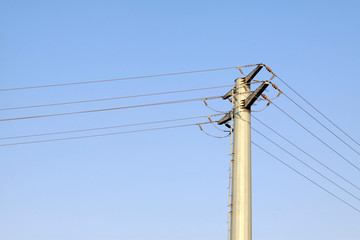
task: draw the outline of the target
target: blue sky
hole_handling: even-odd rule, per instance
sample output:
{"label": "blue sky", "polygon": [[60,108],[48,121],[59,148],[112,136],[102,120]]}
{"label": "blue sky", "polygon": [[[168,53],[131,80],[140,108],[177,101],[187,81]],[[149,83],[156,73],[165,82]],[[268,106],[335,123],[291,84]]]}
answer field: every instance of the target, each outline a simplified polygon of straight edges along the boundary
{"label": "blue sky", "polygon": [[[360,73],[359,63],[359,1],[103,1],[4,1],[0,2],[0,88],[4,88],[85,81],[243,65],[262,62],[271,67],[274,71],[356,139],[360,139],[358,120],[357,77]],[[227,189],[230,140],[209,138],[195,127],[88,139],[4,147],[0,147],[0,238],[8,240],[151,239],[225,239],[227,226]],[[253,152],[253,240],[311,239],[359,239],[360,214],[308,182],[254,147]],[[233,84],[233,80],[241,75],[236,69],[217,72],[66,87],[0,92],[0,108],[37,104],[61,102]],[[106,126],[214,114],[200,102],[50,118],[0,122],[0,131],[3,137],[30,134]],[[360,184],[359,173],[293,123],[271,105],[266,111],[254,114],[357,184]],[[181,99],[223,95],[227,88],[200,92],[59,107],[0,112],[1,118],[141,104]],[[359,157],[318,125],[282,96],[275,102],[359,166]],[[253,132],[253,140],[360,209],[360,204],[354,199],[322,180]],[[262,131],[288,149],[294,150],[254,121],[254,127]],[[214,108],[230,110],[229,102],[209,101]],[[324,171],[329,176],[359,196],[360,192]],[[281,89],[306,107],[290,90],[277,81]],[[216,134],[222,134],[208,126],[207,131]],[[297,152],[306,162],[312,162]]]}

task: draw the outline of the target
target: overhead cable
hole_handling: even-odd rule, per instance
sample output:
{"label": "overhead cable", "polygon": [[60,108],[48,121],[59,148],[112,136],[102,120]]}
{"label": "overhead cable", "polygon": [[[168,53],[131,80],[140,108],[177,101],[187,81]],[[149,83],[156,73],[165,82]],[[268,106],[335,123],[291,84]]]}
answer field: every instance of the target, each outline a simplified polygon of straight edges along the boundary
{"label": "overhead cable", "polygon": [[162,102],[147,104],[128,106],[109,108],[97,109],[81,111],[74,112],[60,113],[41,115],[37,115],[20,117],[3,119],[0,119],[0,123],[2,121],[9,121],[18,120],[31,119],[47,117],[61,116],[68,115],[79,114],[90,113],[108,111],[124,109],[136,108],[143,107],[147,107],[152,106],[169,104],[182,103],[188,102],[201,101],[204,99],[209,100],[219,98],[222,96],[216,96],[214,97],[198,98],[181,100]]}
{"label": "overhead cable", "polygon": [[320,138],[313,133],[299,122],[282,109],[274,103],[273,104],[274,106],[286,115],[301,127],[305,130],[322,143],[339,156],[348,163],[359,171],[360,171],[360,168],[358,167],[354,164],[348,159],[342,155],[329,145]]}
{"label": "overhead cable", "polygon": [[76,101],[66,102],[56,103],[37,105],[24,106],[14,107],[4,108],[0,109],[0,111],[7,110],[27,109],[30,108],[46,107],[53,106],[65,105],[74,104],[84,103],[95,102],[104,101],[122,99],[132,98],[143,97],[159,95],[171,94],[176,93],[188,92],[213,89],[228,87],[230,87],[233,85],[226,85],[224,86],[218,86],[203,88],[192,89],[182,90],[163,92],[153,93],[136,95],[107,98],[97,99],[88,100]]}
{"label": "overhead cable", "polygon": [[184,72],[168,73],[162,74],[148,75],[129,77],[102,80],[88,81],[79,82],[63,83],[56,84],[40,85],[36,86],[20,87],[14,88],[0,89],[0,91],[9,91],[20,90],[33,89],[40,88],[57,87],[75,85],[88,84],[99,83],[110,82],[126,80],[142,79],[147,78],[162,77],[166,76],[179,75],[195,73],[196,73],[225,70],[238,68],[239,69],[246,67],[249,67],[259,65],[257,64],[250,64],[252,65],[238,66],[220,68],[216,68],[203,70],[188,71]]}
{"label": "overhead cable", "polygon": [[122,132],[108,133],[92,135],[80,136],[63,138],[51,139],[33,141],[23,142],[4,144],[0,144],[0,147],[18,145],[30,144],[34,143],[38,143],[51,142],[68,140],[79,139],[89,138],[106,136],[124,134],[142,132],[159,130],[176,128],[192,126],[196,126],[201,125],[210,124],[210,122],[204,122],[200,123],[196,123],[179,125],[163,127],[154,128],[137,130],[128,131]]}
{"label": "overhead cable", "polygon": [[275,76],[284,84],[298,96],[310,106],[317,112],[322,116],[334,126],[345,135],[355,143],[359,146],[360,146],[360,143],[357,141],[347,133],[330,119],[318,109],[312,104],[307,100],[299,93],[287,83],[278,76]]}
{"label": "overhead cable", "polygon": [[331,195],[342,202],[350,207],[356,211],[360,213],[360,209],[357,208],[341,198],[336,195],[322,186],[311,179],[294,168],[289,165],[285,162],[259,145],[252,141],[251,140],[252,144],[253,144],[260,149],[280,162],[292,170],[306,179]]}
{"label": "overhead cable", "polygon": [[284,93],[283,93],[285,97],[286,97],[298,107],[313,119],[328,131],[338,139],[346,145],[356,153],[359,155],[360,155],[360,153],[351,146],[341,138],[335,133],[327,127],[311,114],[302,107],[286,94]]}
{"label": "overhead cable", "polygon": [[[207,135],[214,138],[225,138],[229,136],[230,136],[231,133],[230,132],[227,134],[223,136],[217,136],[209,133],[204,130],[201,125],[203,124],[198,124],[199,127],[202,132]],[[212,123],[214,122],[210,122],[208,123]]]}
{"label": "overhead cable", "polygon": [[344,177],[338,173],[334,170],[329,167],[325,164],[323,163],[319,160],[314,157],[291,141],[282,135],[277,131],[272,128],[268,125],[253,115],[252,116],[252,117],[270,130],[283,139],[296,148],[312,159],[325,168],[340,178],[346,182],[359,190],[360,190],[360,187],[356,185],[349,180]]}
{"label": "overhead cable", "polygon": [[22,138],[35,137],[45,136],[63,134],[92,131],[109,129],[118,128],[129,127],[143,125],[155,124],[162,123],[178,121],[190,120],[192,119],[207,118],[221,115],[223,114],[213,114],[215,115],[204,116],[200,116],[183,118],[171,119],[167,120],[163,120],[148,122],[136,123],[123,125],[109,126],[104,127],[92,128],[73,130],[56,132],[42,133],[38,134],[24,135],[8,137],[1,137],[0,140],[5,140]]}
{"label": "overhead cable", "polygon": [[259,131],[252,127],[251,127],[253,130],[263,137],[276,146],[288,154],[308,168],[319,175],[345,192],[359,201],[360,201],[360,198],[355,195],[344,188],[329,178],[324,175],[314,168],[312,167],[308,164],[300,159],[290,152],[284,148],[268,137],[263,134]]}

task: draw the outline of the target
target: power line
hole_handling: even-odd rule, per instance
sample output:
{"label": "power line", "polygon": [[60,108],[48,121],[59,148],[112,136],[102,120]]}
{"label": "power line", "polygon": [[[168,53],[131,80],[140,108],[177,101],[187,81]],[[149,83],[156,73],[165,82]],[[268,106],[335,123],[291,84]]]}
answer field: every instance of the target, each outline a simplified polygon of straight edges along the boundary
{"label": "power line", "polygon": [[252,143],[253,144],[263,151],[277,160],[289,168],[309,181],[317,186],[331,195],[342,202],[350,207],[360,213],[360,209],[357,208],[352,205],[336,195],[311,179],[300,172],[283,161],[274,155],[257,144],[255,142],[251,141]]}
{"label": "power line", "polygon": [[286,115],[301,127],[326,146],[339,156],[344,160],[347,162],[359,171],[360,171],[360,168],[358,167],[345,157],[338,152],[333,148],[325,142],[322,140],[308,129],[305,127],[295,119],[288,114],[288,113],[283,110],[278,106],[274,103],[272,103],[273,105]]}
{"label": "power line", "polygon": [[[297,148],[304,153],[323,166],[344,180],[353,186],[358,189],[360,189],[360,188],[334,171],[306,152],[287,139],[271,128],[263,122],[257,118],[253,115],[251,116],[254,118],[265,126],[284,139]],[[287,113],[274,103],[272,101],[272,104],[276,107],[291,119],[294,121],[304,129],[307,131],[321,142],[324,144],[336,153],[353,166],[357,169],[360,170],[358,167],[353,164],[346,158],[340,154],[323,141],[309,130],[306,128],[296,120]],[[269,139],[259,132],[259,133],[270,141],[272,141]],[[258,132],[257,130],[252,127],[250,127],[254,130]],[[249,122],[248,122],[249,124],[251,123]]]}
{"label": "power line", "polygon": [[259,64],[250,64],[252,65],[238,66],[220,68],[216,68],[203,70],[188,71],[184,72],[169,73],[152,75],[148,75],[129,77],[113,79],[100,80],[90,81],[76,82],[66,83],[54,84],[42,85],[34,86],[22,87],[14,88],[0,89],[0,91],[8,91],[21,90],[32,89],[41,88],[56,87],[65,86],[76,85],[87,84],[100,83],[118,81],[127,80],[142,79],[147,78],[162,77],[166,76],[179,75],[205,72],[216,71],[239,68],[238,69],[246,67],[256,66]]}
{"label": "power line", "polygon": [[133,108],[146,107],[152,106],[169,104],[182,103],[188,102],[199,101],[204,99],[209,100],[219,98],[222,96],[216,96],[214,97],[198,98],[192,99],[178,100],[174,101],[162,102],[147,104],[129,106],[119,107],[110,108],[98,109],[89,110],[73,112],[61,113],[50,114],[42,115],[38,115],[21,117],[4,119],[0,119],[0,121],[8,121],[19,120],[30,119],[46,117],[60,116],[76,114],[90,113],[108,111],[116,110]]}
{"label": "power line", "polygon": [[30,144],[34,143],[38,143],[51,142],[67,140],[79,139],[97,137],[115,135],[123,134],[132,133],[142,132],[159,130],[177,128],[184,127],[201,125],[210,124],[210,122],[204,122],[200,123],[196,123],[179,125],[163,127],[146,129],[139,130],[135,130],[122,132],[108,133],[92,135],[81,136],[73,137],[62,138],[52,139],[34,141],[24,142],[14,143],[4,144],[0,144],[0,147],[18,145]]}
{"label": "power line", "polygon": [[280,77],[276,76],[278,79],[290,89],[304,101],[316,111],[327,120],[340,131],[344,134],[359,146],[360,146],[360,143],[356,141],[356,140],[343,130],[336,124],[331,120],[324,114],[319,110],[312,104],[307,100],[300,94],[288,84],[283,80]]}
{"label": "power line", "polygon": [[335,171],[317,159],[313,156],[308,153],[304,150],[299,147],[294,143],[290,141],[290,140],[286,138],[278,132],[276,131],[268,125],[266,124],[262,121],[254,116],[251,116],[255,119],[270,130],[283,139],[302,152],[315,161],[327,169],[340,178],[351,185],[359,190],[360,190],[360,187],[359,187],[350,181],[345,178]]}
{"label": "power line", "polygon": [[252,127],[251,127],[253,130],[276,146],[288,154],[301,163],[328,181],[333,184],[359,201],[360,201],[360,198],[345,189],[341,186],[324,175],[308,164],[300,159],[290,152],[285,149],[275,142],[263,134],[259,131]]}
{"label": "power line", "polygon": [[286,94],[283,92],[282,92],[285,97],[286,97],[298,107],[313,119],[328,131],[342,142],[359,155],[360,155],[360,153],[352,147],[336,134],[322,123],[311,114],[298,104]]}
{"label": "power line", "polygon": [[94,128],[83,129],[55,132],[37,134],[27,135],[8,137],[6,137],[0,138],[0,140],[5,140],[22,138],[35,137],[53,135],[63,134],[72,133],[83,132],[101,130],[117,128],[128,127],[143,125],[155,124],[162,123],[178,121],[189,120],[194,119],[205,118],[222,115],[223,114],[213,114],[215,115],[203,116],[190,117],[184,118],[180,118],[167,120],[163,120],[148,122],[130,124],[122,125],[110,126]]}
{"label": "power line", "polygon": [[53,106],[65,105],[72,104],[85,103],[103,101],[113,100],[131,98],[144,97],[148,96],[163,95],[168,94],[179,93],[197,91],[213,89],[229,87],[233,86],[231,85],[227,85],[223,86],[217,86],[204,88],[190,89],[173,91],[163,92],[144,94],[136,95],[107,98],[98,99],[86,100],[79,101],[65,102],[60,103],[44,104],[40,105],[24,106],[16,107],[4,108],[0,109],[0,111],[7,110],[25,109],[30,108],[44,107]]}

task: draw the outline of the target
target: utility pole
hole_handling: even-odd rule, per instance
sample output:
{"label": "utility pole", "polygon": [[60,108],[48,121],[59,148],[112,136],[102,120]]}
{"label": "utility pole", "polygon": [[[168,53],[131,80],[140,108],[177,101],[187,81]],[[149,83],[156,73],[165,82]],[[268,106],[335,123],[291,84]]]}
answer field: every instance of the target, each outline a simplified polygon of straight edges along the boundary
{"label": "utility pole", "polygon": [[263,92],[269,84],[268,82],[264,82],[258,89],[251,93],[250,83],[263,66],[264,65],[258,65],[250,74],[243,78],[237,78],[235,81],[235,88],[225,95],[222,99],[226,99],[233,95],[234,107],[228,114],[221,119],[218,123],[220,125],[225,123],[233,118],[234,122],[233,149],[232,185],[231,208],[231,221],[230,240],[252,240],[252,202],[251,169],[251,106]]}

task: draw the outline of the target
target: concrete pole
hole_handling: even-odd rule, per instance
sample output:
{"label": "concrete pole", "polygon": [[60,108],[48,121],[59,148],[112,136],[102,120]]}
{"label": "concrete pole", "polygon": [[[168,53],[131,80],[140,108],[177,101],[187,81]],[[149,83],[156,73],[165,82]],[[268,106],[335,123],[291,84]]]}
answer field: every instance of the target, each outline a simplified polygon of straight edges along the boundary
{"label": "concrete pole", "polygon": [[234,114],[234,141],[233,145],[234,153],[233,160],[232,193],[231,237],[230,240],[252,240],[252,209],[251,186],[251,114],[250,110],[243,107],[243,102],[250,94],[250,85],[246,83],[244,78],[239,78],[235,80],[235,106],[233,110]]}

